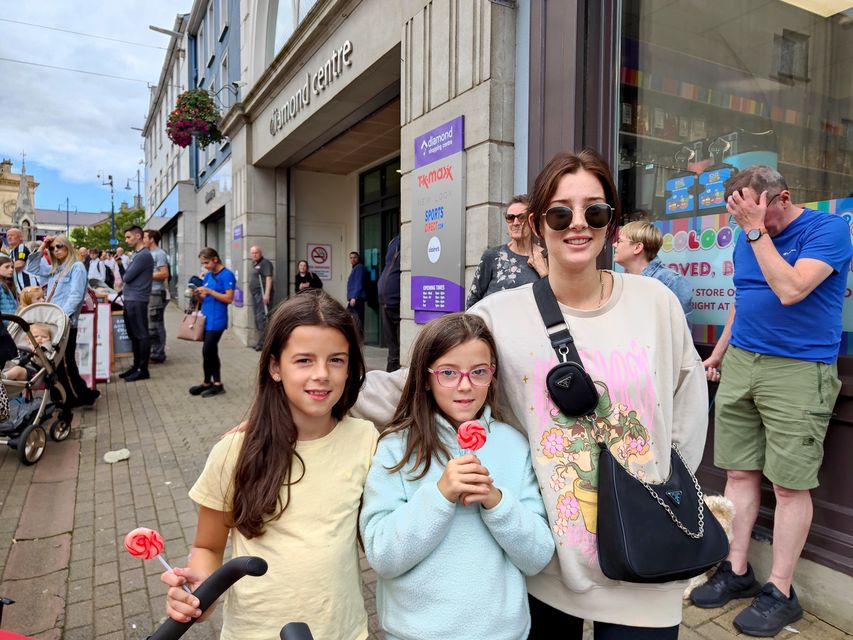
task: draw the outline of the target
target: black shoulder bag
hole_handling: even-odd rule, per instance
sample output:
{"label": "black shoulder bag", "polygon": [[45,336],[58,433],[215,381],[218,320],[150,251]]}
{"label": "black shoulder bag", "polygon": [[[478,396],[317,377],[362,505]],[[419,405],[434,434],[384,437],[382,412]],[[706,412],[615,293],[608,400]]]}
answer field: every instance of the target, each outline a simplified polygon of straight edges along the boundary
{"label": "black shoulder bag", "polygon": [[[676,445],[671,446],[670,477],[661,484],[652,484],[636,478],[614,457],[603,443],[599,443],[598,483],[597,547],[600,566],[604,575],[613,580],[641,583],[661,583],[692,578],[708,570],[727,557],[729,546],[725,532],[710,510],[706,511],[701,486],[686,465]],[[534,296],[559,362],[547,375],[546,384],[551,400],[567,416],[586,416],[595,412],[599,396],[594,383],[584,368],[566,323],[546,277],[533,284]]]}

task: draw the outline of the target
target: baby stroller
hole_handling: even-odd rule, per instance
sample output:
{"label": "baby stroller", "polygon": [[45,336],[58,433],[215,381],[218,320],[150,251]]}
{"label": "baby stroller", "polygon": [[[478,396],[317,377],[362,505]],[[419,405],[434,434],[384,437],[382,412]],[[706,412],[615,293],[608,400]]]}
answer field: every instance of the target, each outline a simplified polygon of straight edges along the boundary
{"label": "baby stroller", "polygon": [[[0,443],[4,443],[16,450],[21,463],[28,465],[38,462],[44,451],[48,434],[56,443],[69,437],[72,413],[66,404],[66,391],[58,381],[57,370],[64,356],[70,328],[69,318],[60,307],[47,303],[36,303],[23,309],[20,316],[3,314],[0,319],[9,322],[8,330],[17,347],[33,351],[33,357],[29,364],[35,371],[29,380],[10,380],[3,376],[3,382],[10,400],[10,410],[8,419],[0,424]],[[34,323],[46,324],[51,330],[51,349],[33,348],[36,342],[29,327]]]}

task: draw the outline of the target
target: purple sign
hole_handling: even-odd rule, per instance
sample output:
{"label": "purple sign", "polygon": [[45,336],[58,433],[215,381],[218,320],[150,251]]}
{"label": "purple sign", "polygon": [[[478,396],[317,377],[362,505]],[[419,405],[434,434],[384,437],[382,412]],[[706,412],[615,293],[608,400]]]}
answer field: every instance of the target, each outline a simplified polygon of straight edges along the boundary
{"label": "purple sign", "polygon": [[240,239],[244,237],[243,232],[243,224],[239,224],[234,226],[233,231],[233,239],[236,240]]}
{"label": "purple sign", "polygon": [[239,287],[235,286],[232,303],[236,307],[243,307],[244,303],[244,297],[243,290]]}
{"label": "purple sign", "polygon": [[418,292],[421,300],[415,300],[413,295],[412,305],[416,314],[433,316],[451,312],[464,311],[464,289],[458,283],[442,278],[431,276],[413,276],[411,282],[412,293]]}
{"label": "purple sign", "polygon": [[414,139],[415,163],[416,169],[456,153],[463,151],[464,147],[464,116],[460,116],[435,128]]}

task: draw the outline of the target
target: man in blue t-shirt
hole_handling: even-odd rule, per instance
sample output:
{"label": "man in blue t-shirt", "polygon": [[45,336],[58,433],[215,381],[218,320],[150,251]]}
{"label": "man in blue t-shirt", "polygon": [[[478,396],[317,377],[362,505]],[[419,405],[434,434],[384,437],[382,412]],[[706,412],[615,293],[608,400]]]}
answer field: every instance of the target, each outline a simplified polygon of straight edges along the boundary
{"label": "man in blue t-shirt", "polygon": [[[736,504],[730,554],[707,583],[692,591],[691,600],[702,608],[720,607],[733,598],[758,597],[734,618],[733,624],[742,634],[772,637],[803,614],[791,582],[794,570],[808,534],[812,517],[811,489],[817,487],[825,434],[840,387],[836,366],[842,331],[842,309],[851,257],[850,227],[841,217],[793,205],[784,177],[768,166],[753,166],[734,176],[726,183],[727,209],[742,230],[734,250],[736,296],[723,333],[710,358],[704,362],[709,380],[720,380],[715,409],[714,463],[728,472],[725,494]],[[774,517],[773,564],[766,585],[759,585],[747,561],[750,535],[758,513],[762,473],[773,483],[776,502]]]}

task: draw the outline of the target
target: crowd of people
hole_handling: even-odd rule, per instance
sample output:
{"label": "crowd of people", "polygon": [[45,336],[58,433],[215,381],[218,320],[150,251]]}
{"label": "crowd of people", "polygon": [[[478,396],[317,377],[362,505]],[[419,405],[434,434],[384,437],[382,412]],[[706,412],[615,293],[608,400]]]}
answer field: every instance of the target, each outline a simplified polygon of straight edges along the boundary
{"label": "crowd of people", "polygon": [[63,235],[45,237],[41,240],[25,244],[20,230],[12,227],[6,231],[5,245],[0,254],[0,311],[12,314],[35,302],[44,301],[60,306],[69,318],[71,326],[64,360],[59,373],[71,407],[93,405],[100,395],[99,391],[88,386],[81,376],[74,356],[77,339],[77,322],[87,294],[104,288],[117,293],[110,298],[123,306],[125,323],[133,346],[134,357],[132,367],[119,375],[129,382],[149,377],[148,362],[165,362],[165,327],[163,321],[163,310],[169,298],[168,287],[170,258],[159,246],[160,231],[133,226],[125,231],[125,240],[134,253],[128,255],[122,246],[112,250],[82,247],[76,248],[70,238]]}
{"label": "crowd of people", "polygon": [[[621,225],[620,203],[609,166],[596,152],[558,153],[537,175],[529,198],[515,197],[506,214],[510,242],[484,254],[471,289],[469,312],[444,315],[423,327],[412,347],[408,369],[366,372],[361,347],[357,281],[342,305],[315,286],[305,263],[297,274],[296,295],[278,305],[267,321],[249,417],[217,442],[189,496],[199,505],[198,528],[187,565],[164,573],[168,615],[182,623],[203,615],[192,591],[223,562],[229,538],[232,555],[262,555],[270,565],[267,575],[236,583],[224,605],[222,638],[269,638],[288,620],[305,620],[317,638],[367,638],[367,618],[362,597],[357,540],[377,575],[377,614],[386,639],[471,638],[582,638],[584,620],[592,620],[596,640],[677,639],[682,613],[683,582],[636,583],[605,578],[596,557],[596,516],[582,505],[584,483],[596,487],[599,442],[633,474],[652,484],[668,479],[672,446],[693,471],[704,453],[708,418],[708,381],[722,381],[716,402],[715,462],[728,473],[727,495],[737,506],[730,552],[709,580],[690,595],[697,607],[721,607],[733,598],[754,598],[732,621],[739,633],[770,637],[803,615],[791,580],[811,522],[810,488],[816,487],[824,434],[839,387],[835,364],[841,333],[841,306],[852,252],[846,223],[838,217],[794,206],[783,176],[766,166],[745,169],[726,184],[727,209],[741,230],[734,253],[736,298],[724,334],[704,363],[695,349],[688,322],[692,290],[660,268],[660,239],[651,224]],[[555,356],[534,292],[548,289],[600,396],[593,415],[565,415],[543,382]],[[747,545],[758,508],[760,477],[770,478],[777,498],[772,571],[762,586],[747,562]],[[489,437],[476,453],[458,437],[474,420]],[[625,271],[602,269],[597,261],[609,242]],[[400,253],[398,237],[389,247],[385,267],[391,270]],[[400,299],[386,294],[391,315]],[[360,256],[350,254],[356,280]]]}

